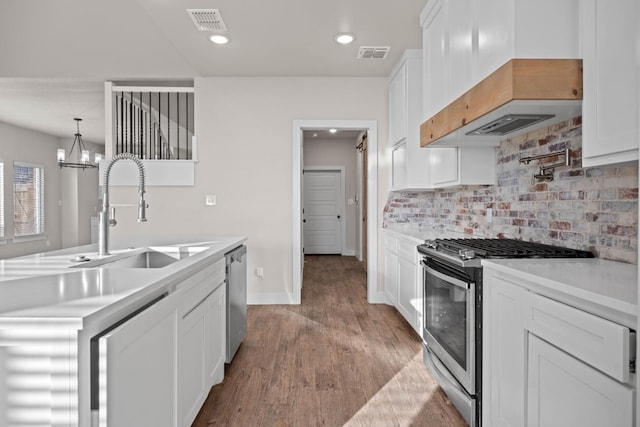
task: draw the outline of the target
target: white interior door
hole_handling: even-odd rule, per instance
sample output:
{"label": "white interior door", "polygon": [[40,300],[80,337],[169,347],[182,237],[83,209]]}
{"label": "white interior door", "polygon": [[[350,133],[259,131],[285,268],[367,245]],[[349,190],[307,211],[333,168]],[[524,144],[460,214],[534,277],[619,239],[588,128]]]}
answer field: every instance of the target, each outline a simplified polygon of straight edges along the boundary
{"label": "white interior door", "polygon": [[304,204],[303,217],[304,254],[342,254],[342,220],[344,208],[344,198],[342,194],[342,180],[341,171],[337,170],[324,171],[320,170],[304,170],[303,193]]}

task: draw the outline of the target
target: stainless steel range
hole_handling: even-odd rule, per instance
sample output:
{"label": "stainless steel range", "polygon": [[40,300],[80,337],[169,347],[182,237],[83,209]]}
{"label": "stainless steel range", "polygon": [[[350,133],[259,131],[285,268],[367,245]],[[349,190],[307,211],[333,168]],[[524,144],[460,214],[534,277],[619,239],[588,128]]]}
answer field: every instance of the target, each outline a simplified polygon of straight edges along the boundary
{"label": "stainless steel range", "polygon": [[482,274],[481,259],[486,258],[581,258],[594,257],[590,252],[510,239],[435,239],[418,246],[418,251],[423,254],[424,318],[423,324],[424,348],[424,362],[434,375],[451,401],[458,409],[471,427],[481,426],[482,324]]}

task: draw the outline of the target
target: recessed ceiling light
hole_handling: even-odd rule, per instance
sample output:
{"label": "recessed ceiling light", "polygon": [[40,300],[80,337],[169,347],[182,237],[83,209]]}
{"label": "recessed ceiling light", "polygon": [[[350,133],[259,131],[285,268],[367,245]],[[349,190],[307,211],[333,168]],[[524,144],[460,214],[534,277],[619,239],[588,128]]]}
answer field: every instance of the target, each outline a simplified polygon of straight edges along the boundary
{"label": "recessed ceiling light", "polygon": [[212,43],[223,45],[221,44],[226,44],[230,41],[229,37],[221,34],[211,34],[209,37],[210,41],[214,42]]}
{"label": "recessed ceiling light", "polygon": [[314,134],[311,136],[316,137],[319,135],[317,133],[312,133]]}
{"label": "recessed ceiling light", "polygon": [[334,38],[335,41],[339,43],[344,45],[352,43],[355,39],[355,35],[350,33],[338,33]]}
{"label": "recessed ceiling light", "polygon": [[332,134],[337,132],[337,129],[333,128],[328,130],[330,131],[328,132],[332,133]]}

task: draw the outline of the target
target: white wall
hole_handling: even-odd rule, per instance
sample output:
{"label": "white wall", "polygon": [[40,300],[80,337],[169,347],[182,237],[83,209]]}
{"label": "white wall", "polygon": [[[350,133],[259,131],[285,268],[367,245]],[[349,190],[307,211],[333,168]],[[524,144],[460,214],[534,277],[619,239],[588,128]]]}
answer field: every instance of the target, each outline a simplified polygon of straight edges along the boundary
{"label": "white wall", "polygon": [[[98,169],[87,169],[63,168],[60,170],[61,180],[62,215],[61,219],[63,232],[62,241],[62,247],[72,247],[91,243],[91,229],[90,220],[91,216],[96,216],[99,208],[98,191]],[[91,154],[92,159],[95,152],[104,153],[104,146],[91,143],[83,142]],[[68,156],[73,142],[73,138],[60,138],[58,145],[65,148]],[[73,156],[79,155],[77,144],[73,152]],[[66,159],[72,161],[79,161],[77,159]]]}
{"label": "white wall", "polygon": [[[6,244],[0,246],[0,259],[62,248],[61,208],[59,204],[61,199],[61,183],[59,167],[57,166],[56,153],[59,141],[56,137],[6,124],[0,122],[0,159],[4,164],[4,178],[5,186],[4,190],[5,206],[5,235],[8,240]],[[12,182],[14,161],[20,161],[44,165],[45,209],[45,225],[46,239],[29,242],[13,243],[11,240],[13,236],[13,193]]]}
{"label": "white wall", "polygon": [[354,200],[357,191],[356,184],[356,174],[359,172],[356,169],[356,162],[357,152],[355,148],[356,144],[356,139],[342,139],[326,140],[313,138],[304,140],[303,154],[305,167],[318,166],[343,166],[345,169],[345,189],[344,200],[345,210],[344,214],[345,222],[345,246],[343,249],[343,254],[355,255],[356,251],[356,203],[348,204],[349,199]]}
{"label": "white wall", "polygon": [[[136,236],[196,237],[207,234],[242,235],[248,237],[248,282],[249,300],[253,302],[287,302],[287,296],[292,293],[292,163],[292,120],[377,120],[382,150],[387,136],[387,78],[322,78],[217,77],[195,79],[195,127],[199,145],[199,162],[196,166],[196,183],[194,187],[148,187],[147,200],[150,206],[147,212],[148,223],[135,223],[135,209],[119,214],[118,225],[110,230],[114,239]],[[136,201],[136,188],[113,187],[110,202],[127,203]],[[383,208],[387,192],[388,172],[381,170],[378,189],[379,213]],[[217,206],[206,207],[204,201],[207,194],[217,195]],[[258,279],[254,273],[256,267],[264,267],[264,278]],[[382,262],[382,250],[378,247],[378,264]],[[388,161],[381,161],[382,168],[388,168]],[[378,227],[381,242],[381,214]],[[379,277],[379,287],[385,282]]]}

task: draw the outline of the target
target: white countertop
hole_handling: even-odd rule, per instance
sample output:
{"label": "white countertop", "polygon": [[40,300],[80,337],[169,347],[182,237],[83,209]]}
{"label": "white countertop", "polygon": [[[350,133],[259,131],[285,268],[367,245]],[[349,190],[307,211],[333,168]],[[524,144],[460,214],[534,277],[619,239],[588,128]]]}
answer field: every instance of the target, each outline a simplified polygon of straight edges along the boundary
{"label": "white countertop", "polygon": [[410,224],[393,224],[384,229],[385,232],[416,241],[417,244],[422,244],[426,240],[450,238],[469,238],[480,237],[453,231],[445,231],[431,227],[420,227]]}
{"label": "white countertop", "polygon": [[[106,258],[97,256],[96,245],[91,245],[0,261],[0,328],[34,327],[82,329],[96,318],[124,310],[139,299],[152,299],[172,290],[179,283],[195,271],[223,257],[225,253],[247,241],[244,237],[218,237],[197,242],[180,243],[153,242],[155,247],[159,243],[167,247],[179,248],[183,247],[194,248],[193,254],[162,268],[139,269],[133,268],[87,268],[91,263],[79,264],[71,261],[75,255],[81,254],[93,259]],[[138,245],[137,249],[119,249],[111,251],[115,258],[143,249]]]}
{"label": "white countertop", "polygon": [[637,327],[638,265],[594,258],[592,259],[486,259],[481,261],[484,267],[516,278],[517,283],[532,291],[549,297],[634,329]]}

